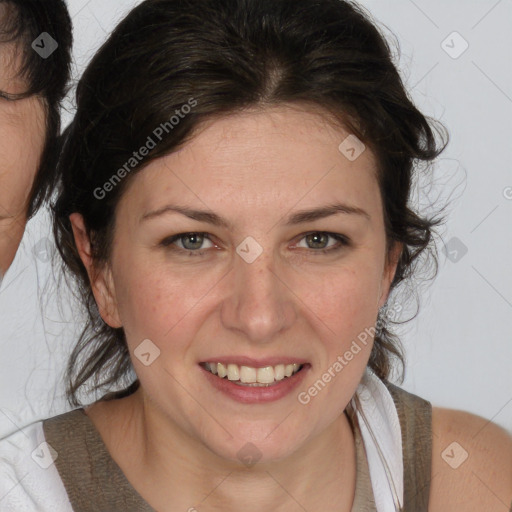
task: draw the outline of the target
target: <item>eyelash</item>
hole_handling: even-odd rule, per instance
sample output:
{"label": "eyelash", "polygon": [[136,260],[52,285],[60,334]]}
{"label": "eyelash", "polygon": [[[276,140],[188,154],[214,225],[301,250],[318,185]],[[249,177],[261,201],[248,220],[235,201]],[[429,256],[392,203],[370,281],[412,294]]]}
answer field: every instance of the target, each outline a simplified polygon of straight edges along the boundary
{"label": "eyelash", "polygon": [[[329,254],[337,252],[350,245],[350,240],[345,236],[340,234],[318,231],[313,231],[303,235],[300,241],[309,235],[316,234],[326,235],[338,241],[339,245],[326,249],[308,249],[315,253]],[[174,235],[163,240],[159,245],[165,248],[169,248],[177,241],[190,235],[197,235],[202,236],[209,240],[213,243],[213,242],[207,233],[195,232],[187,232]],[[206,251],[198,251],[200,250],[193,251],[176,247],[174,247],[170,250],[188,252],[188,256],[192,257],[204,255]]]}

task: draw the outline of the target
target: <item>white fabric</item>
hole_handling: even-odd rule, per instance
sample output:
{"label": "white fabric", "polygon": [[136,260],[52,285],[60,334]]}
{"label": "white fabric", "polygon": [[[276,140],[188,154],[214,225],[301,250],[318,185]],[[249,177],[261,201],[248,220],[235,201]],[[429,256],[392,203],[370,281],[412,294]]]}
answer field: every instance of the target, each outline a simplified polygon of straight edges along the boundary
{"label": "white fabric", "polygon": [[[42,208],[35,217],[29,221],[14,260],[0,284],[0,352],[3,356],[0,365],[0,439],[16,432],[21,427],[65,412],[70,409],[65,396],[63,376],[74,341],[78,339],[85,319],[73,295],[74,289],[67,286],[59,267],[60,263],[50,228],[50,215],[46,208]],[[48,259],[49,255],[54,255],[54,268]],[[57,288],[57,279],[63,279],[62,286]]]}
{"label": "white fabric", "polygon": [[[66,491],[55,466],[51,461],[48,445],[41,445],[45,440],[42,422],[38,421],[0,441],[0,511],[5,512],[73,512]],[[403,504],[403,470],[401,429],[394,401],[386,387],[374,373],[367,369],[356,391],[362,410],[357,412],[362,438],[367,455],[371,481],[378,512],[396,512],[393,496],[384,465],[379,455],[375,442],[376,440],[389,468],[401,504]],[[46,469],[40,467],[50,464]],[[365,417],[370,428],[365,424]],[[375,441],[370,432],[375,436]]]}
{"label": "white fabric", "polygon": [[0,441],[0,511],[5,512],[73,512],[64,486],[56,469],[55,464],[51,463],[50,452],[45,440],[42,421],[27,426]]}
{"label": "white fabric", "polygon": [[[366,450],[371,482],[376,506],[378,512],[396,512],[403,504],[404,484],[403,474],[402,441],[401,428],[395,404],[391,395],[384,384],[368,367],[356,391],[362,411],[356,410],[354,397],[351,402],[357,414],[362,439]],[[379,455],[379,448],[389,470],[389,479],[386,472],[385,465]],[[399,501],[396,505],[393,497],[395,493]]]}

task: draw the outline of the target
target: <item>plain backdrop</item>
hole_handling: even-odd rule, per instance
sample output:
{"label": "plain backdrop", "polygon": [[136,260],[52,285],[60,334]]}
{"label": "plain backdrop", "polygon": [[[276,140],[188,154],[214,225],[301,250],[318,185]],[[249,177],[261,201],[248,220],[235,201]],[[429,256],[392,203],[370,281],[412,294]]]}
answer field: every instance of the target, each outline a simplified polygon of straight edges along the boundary
{"label": "plain backdrop", "polygon": [[[491,0],[365,0],[361,2],[379,23],[394,47],[394,33],[400,46],[399,69],[413,100],[425,114],[440,120],[448,129],[452,140],[436,166],[433,183],[419,183],[416,189],[419,204],[426,212],[431,201],[449,202],[448,219],[438,244],[440,265],[437,279],[427,287],[421,287],[420,315],[400,329],[406,354],[406,370],[403,388],[430,401],[436,406],[465,410],[484,417],[512,431],[512,198],[512,70],[509,50],[512,46],[512,2]],[[0,293],[0,437],[15,431],[21,426],[72,409],[64,400],[63,375],[67,358],[80,330],[80,319],[66,290],[60,292],[58,306],[50,258],[54,251],[47,213],[43,211],[30,222],[13,265],[3,280]],[[132,0],[68,0],[74,26],[74,79],[78,78],[89,60],[113,28],[138,1]],[[65,104],[64,125],[73,117],[73,99]]]}

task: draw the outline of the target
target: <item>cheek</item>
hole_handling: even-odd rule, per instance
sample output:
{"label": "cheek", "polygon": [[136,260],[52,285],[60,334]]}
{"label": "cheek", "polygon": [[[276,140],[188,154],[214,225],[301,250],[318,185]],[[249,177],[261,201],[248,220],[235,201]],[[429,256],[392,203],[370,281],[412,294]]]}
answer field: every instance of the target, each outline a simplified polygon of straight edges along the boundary
{"label": "cheek", "polygon": [[325,372],[331,371],[331,377],[326,374],[326,379],[331,379],[333,372],[336,376],[324,397],[342,393],[348,400],[357,385],[366,366],[373,346],[373,340],[378,312],[378,300],[380,285],[380,277],[374,267],[359,266],[333,275],[332,279],[316,290],[317,294],[310,294],[308,306],[312,304],[311,310],[315,312],[314,316],[310,314],[310,319],[314,324],[323,350],[320,351],[318,371],[315,379]]}
{"label": "cheek", "polygon": [[135,266],[125,265],[124,270],[120,268],[115,279],[117,304],[120,317],[129,344],[134,345],[147,338],[154,340],[159,346],[169,339],[173,339],[173,345],[176,339],[190,339],[185,331],[187,325],[195,325],[192,319],[199,310],[198,304],[209,288],[208,278],[185,278],[178,273],[172,274],[157,266],[151,267],[144,266],[137,270]]}
{"label": "cheek", "polygon": [[343,321],[343,323],[354,328],[365,326],[368,320],[373,318],[377,308],[378,283],[374,280],[368,279],[368,276],[360,276],[354,273],[350,275],[344,280],[340,279],[339,287],[336,293],[332,297],[331,307],[333,315]]}
{"label": "cheek", "polygon": [[38,168],[44,144],[44,133],[33,133],[37,127],[21,126],[10,126],[0,122],[0,206],[8,211],[10,215],[19,215],[26,203]]}
{"label": "cheek", "polygon": [[354,265],[336,270],[332,270],[327,274],[312,276],[306,279],[300,277],[300,282],[296,281],[295,288],[302,291],[298,294],[309,309],[317,315],[318,321],[322,321],[330,328],[331,334],[339,336],[343,339],[348,335],[364,329],[375,322],[375,318],[378,311],[378,301],[381,277],[376,270],[376,265]]}

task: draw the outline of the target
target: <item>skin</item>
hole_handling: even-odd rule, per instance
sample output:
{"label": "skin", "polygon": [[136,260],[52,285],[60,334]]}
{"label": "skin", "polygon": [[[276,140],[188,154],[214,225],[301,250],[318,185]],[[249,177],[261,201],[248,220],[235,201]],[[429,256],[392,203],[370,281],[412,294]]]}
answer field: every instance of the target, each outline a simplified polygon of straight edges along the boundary
{"label": "skin", "polygon": [[[512,437],[509,432],[485,418],[463,411],[444,408],[433,407],[432,416],[432,475],[429,504],[429,512],[451,512],[455,510],[465,512],[491,511],[496,512],[509,512],[512,508]],[[454,468],[445,462],[442,454],[454,441],[460,445],[453,450],[454,460],[459,457],[462,450],[467,451],[468,457],[460,466]]]}
{"label": "skin", "polygon": [[[43,101],[37,96],[14,101],[0,97],[0,263],[0,280],[13,261],[24,232],[27,220],[28,202],[34,179],[38,169],[45,142],[45,111]],[[16,74],[21,64],[20,55],[15,53],[13,48],[2,45],[0,49],[0,91],[10,94],[20,94],[26,90],[27,84]]]}
{"label": "skin", "polygon": [[[87,269],[102,318],[112,327],[123,327],[141,388],[134,394],[121,400],[94,404],[86,409],[112,456],[139,494],[156,510],[271,510],[286,512],[298,509],[351,511],[355,487],[355,452],[353,435],[343,411],[353,395],[367,365],[372,346],[370,341],[307,406],[297,402],[297,391],[308,390],[363,331],[376,323],[378,311],[387,298],[401,247],[387,247],[374,155],[367,149],[352,163],[337,149],[348,133],[306,108],[283,107],[247,112],[207,123],[182,150],[153,162],[133,178],[118,205],[112,255],[107,265],[95,267],[81,216],[76,213],[70,216],[79,253]],[[246,405],[236,402],[211,388],[197,363],[215,360],[221,355],[302,357],[312,364],[300,389],[274,403]],[[142,217],[171,203],[215,212],[233,224],[230,230],[170,212],[141,222]],[[293,226],[284,226],[287,215],[337,202],[363,209],[367,215],[343,213]],[[263,247],[263,252],[251,265],[238,256],[235,248],[249,235]],[[144,339],[149,339],[160,349],[160,356],[146,367],[132,354]],[[237,453],[249,441],[258,447],[262,459],[249,469],[238,462]],[[308,240],[308,233],[343,233],[351,242],[326,255],[319,248],[338,246],[336,239]],[[186,236],[166,248],[160,243],[172,235],[197,232],[209,234],[201,246]],[[189,257],[190,247],[199,247],[203,254]]]}

